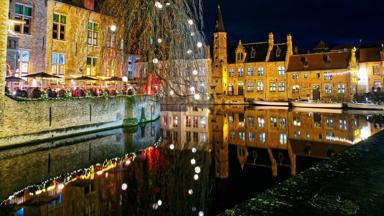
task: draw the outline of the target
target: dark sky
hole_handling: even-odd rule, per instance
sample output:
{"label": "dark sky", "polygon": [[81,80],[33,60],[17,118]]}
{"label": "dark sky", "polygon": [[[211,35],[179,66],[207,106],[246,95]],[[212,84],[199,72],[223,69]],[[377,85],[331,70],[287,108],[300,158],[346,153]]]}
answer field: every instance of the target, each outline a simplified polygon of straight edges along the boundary
{"label": "dark sky", "polygon": [[[375,42],[384,40],[384,0],[221,0],[221,6],[226,30],[228,34],[228,43],[232,44],[237,43],[240,38],[244,42],[267,41],[269,31],[274,33],[276,42],[284,42],[287,33],[293,34],[294,45],[299,45],[300,51],[304,51],[313,47],[322,39],[326,41],[331,45],[350,44],[356,44],[361,40],[365,43]],[[210,43],[212,42],[212,34],[217,7],[217,0],[204,0],[205,35]]]}

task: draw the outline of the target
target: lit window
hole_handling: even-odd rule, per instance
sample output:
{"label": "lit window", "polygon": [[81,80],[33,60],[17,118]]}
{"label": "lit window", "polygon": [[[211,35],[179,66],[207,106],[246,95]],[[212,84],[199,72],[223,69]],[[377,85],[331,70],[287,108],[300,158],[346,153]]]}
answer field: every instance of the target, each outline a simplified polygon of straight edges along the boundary
{"label": "lit window", "polygon": [[271,117],[270,120],[270,127],[276,128],[277,126],[277,119],[275,117]]}
{"label": "lit window", "polygon": [[281,118],[279,119],[280,127],[281,128],[285,128],[286,126],[286,119],[285,118]]}
{"label": "lit window", "polygon": [[264,68],[262,67],[258,67],[258,76],[263,76],[264,74]]}
{"label": "lit window", "polygon": [[239,77],[243,77],[244,75],[244,68],[238,68],[238,75]]}
{"label": "lit window", "polygon": [[271,88],[269,88],[271,92],[277,91],[276,90],[276,82],[270,82],[270,86],[269,87]]}
{"label": "lit window", "polygon": [[64,75],[64,72],[65,58],[64,54],[54,53],[52,53],[52,74],[57,75]]}
{"label": "lit window", "polygon": [[31,33],[31,29],[32,11],[32,7],[30,6],[20,4],[16,4],[15,11],[15,19],[21,21],[20,23],[16,23],[14,26],[14,31],[20,33],[26,34],[30,34]]}
{"label": "lit window", "polygon": [[250,127],[254,127],[254,117],[251,116],[247,118],[247,126]]}
{"label": "lit window", "polygon": [[254,74],[254,68],[253,67],[249,67],[248,70],[248,76],[253,76]]}
{"label": "lit window", "polygon": [[198,116],[194,116],[193,119],[193,128],[198,128],[198,124],[199,118]]}
{"label": "lit window", "polygon": [[299,79],[299,73],[292,73],[292,79],[295,80]]}
{"label": "lit window", "polygon": [[325,87],[325,93],[327,94],[331,94],[332,92],[332,85],[330,84],[326,84]]}
{"label": "lit window", "polygon": [[285,90],[285,82],[284,81],[280,81],[278,85],[278,91],[280,92],[284,92]]}
{"label": "lit window", "polygon": [[192,126],[192,117],[190,116],[186,116],[186,127],[189,128]]}
{"label": "lit window", "polygon": [[304,78],[308,78],[308,73],[304,73]]}
{"label": "lit window", "polygon": [[301,134],[301,132],[299,131],[295,131],[294,134],[295,139],[296,138],[300,138]]}
{"label": "lit window", "polygon": [[372,67],[373,71],[373,75],[377,75],[380,76],[381,75],[380,72],[380,66],[379,65],[376,65],[372,66],[373,68]]}
{"label": "lit window", "polygon": [[230,135],[229,133],[230,137],[230,139],[233,140],[235,139],[235,132],[234,131],[230,131]]}
{"label": "lit window", "polygon": [[308,131],[306,134],[306,139],[310,139],[310,133]]}
{"label": "lit window", "polygon": [[205,129],[207,124],[207,118],[205,117],[201,117],[200,120],[200,127]]}
{"label": "lit window", "polygon": [[324,72],[324,80],[332,80],[332,73],[330,72]]}
{"label": "lit window", "polygon": [[241,113],[239,115],[239,126],[240,126],[244,127],[245,123],[244,121],[245,121],[244,115],[245,114]]}
{"label": "lit window", "polygon": [[278,66],[278,75],[283,76],[285,75],[285,67],[283,66]]}
{"label": "lit window", "polygon": [[258,117],[258,126],[259,128],[263,128],[265,123],[264,118],[262,117]]}
{"label": "lit window", "polygon": [[253,82],[248,82],[247,87],[247,92],[253,92],[254,87]]}
{"label": "lit window", "polygon": [[239,132],[239,136],[240,140],[245,141],[245,132]]}
{"label": "lit window", "polygon": [[228,83],[228,95],[233,95],[234,93],[234,88],[233,83]]}
{"label": "lit window", "polygon": [[98,44],[98,33],[99,29],[98,28],[98,24],[93,22],[88,22],[88,37],[87,35],[88,40],[87,41],[88,45],[90,45],[97,46]]}
{"label": "lit window", "polygon": [[228,116],[228,120],[229,124],[233,124],[234,120],[234,114],[229,114]]}
{"label": "lit window", "polygon": [[287,135],[285,134],[280,134],[280,144],[286,144],[287,142]]}
{"label": "lit window", "polygon": [[257,91],[263,91],[263,82],[262,81],[258,81],[257,84]]}
{"label": "lit window", "polygon": [[299,117],[295,117],[293,121],[293,125],[296,126],[301,126],[301,121]]}
{"label": "lit window", "polygon": [[343,84],[338,84],[338,93],[345,93],[345,85]]}
{"label": "lit window", "polygon": [[53,14],[53,21],[52,38],[54,39],[61,40],[65,40],[65,34],[66,20],[66,16],[58,14]]}
{"label": "lit window", "polygon": [[345,130],[347,129],[347,121],[343,119],[340,119],[339,122],[339,128]]}
{"label": "lit window", "polygon": [[234,75],[234,69],[232,68],[230,68],[228,72],[229,73],[229,77],[233,77]]}
{"label": "lit window", "polygon": [[88,57],[87,60],[87,76],[91,76],[92,77],[96,76],[96,70],[97,62],[97,58],[92,57]]}
{"label": "lit window", "polygon": [[333,119],[330,118],[326,118],[326,126],[329,128],[333,128]]}
{"label": "lit window", "polygon": [[251,142],[255,141],[255,136],[254,132],[250,132],[249,135],[249,141],[253,141]]}
{"label": "lit window", "polygon": [[243,82],[239,82],[238,85],[238,95],[243,95],[244,93],[244,88],[243,90],[244,86],[244,83]]}
{"label": "lit window", "polygon": [[265,133],[260,133],[259,135],[259,139],[260,143],[265,143],[266,137]]}
{"label": "lit window", "polygon": [[178,116],[173,116],[173,127],[176,128],[178,127]]}
{"label": "lit window", "polygon": [[331,141],[335,139],[335,135],[334,132],[332,132],[328,131],[327,133],[326,131],[326,138],[327,140],[331,140]]}

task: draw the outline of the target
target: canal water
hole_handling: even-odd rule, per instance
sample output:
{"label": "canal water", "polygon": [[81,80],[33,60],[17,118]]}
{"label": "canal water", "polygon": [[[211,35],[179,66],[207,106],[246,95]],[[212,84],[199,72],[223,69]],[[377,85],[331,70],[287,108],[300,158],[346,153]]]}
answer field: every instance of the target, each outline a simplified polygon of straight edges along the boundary
{"label": "canal water", "polygon": [[380,131],[384,126],[384,113],[352,110],[293,109],[273,107],[221,106],[210,106],[163,105],[160,120],[130,128],[120,128],[22,147],[0,151],[0,215],[200,215],[215,215],[269,188],[350,147]]}

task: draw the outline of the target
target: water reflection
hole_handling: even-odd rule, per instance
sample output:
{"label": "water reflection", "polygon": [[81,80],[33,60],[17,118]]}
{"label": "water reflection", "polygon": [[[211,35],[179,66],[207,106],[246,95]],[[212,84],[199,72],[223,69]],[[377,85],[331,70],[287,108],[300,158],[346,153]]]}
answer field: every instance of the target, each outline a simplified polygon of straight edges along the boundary
{"label": "water reflection", "polygon": [[162,106],[161,118],[156,122],[132,128],[118,129],[47,143],[43,143],[38,146],[0,152],[0,199],[5,200],[0,208],[1,214],[32,215],[209,215],[216,214],[280,182],[366,138],[379,131],[383,127],[384,119],[380,113],[369,113],[354,111],[312,110],[234,106],[169,106]]}

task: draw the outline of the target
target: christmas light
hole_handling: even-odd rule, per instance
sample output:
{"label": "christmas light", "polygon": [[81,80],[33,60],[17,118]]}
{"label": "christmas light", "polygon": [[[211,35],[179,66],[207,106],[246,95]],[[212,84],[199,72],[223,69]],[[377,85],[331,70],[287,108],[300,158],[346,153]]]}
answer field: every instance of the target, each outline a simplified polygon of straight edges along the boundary
{"label": "christmas light", "polygon": [[193,25],[194,23],[192,19],[189,19],[188,22],[189,25]]}
{"label": "christmas light", "polygon": [[126,183],[123,183],[121,187],[121,188],[123,191],[127,190],[127,186],[128,187]]}
{"label": "christmas light", "polygon": [[192,75],[197,75],[198,73],[199,72],[195,69],[195,71],[194,69],[192,73],[194,74]]}
{"label": "christmas light", "polygon": [[200,100],[201,98],[200,94],[195,94],[194,97],[195,100]]}
{"label": "christmas light", "polygon": [[156,58],[155,58],[151,61],[155,64],[156,64],[160,61]]}
{"label": "christmas light", "polygon": [[194,168],[196,174],[199,174],[201,171],[201,169],[198,165],[196,168],[195,166],[195,170]]}
{"label": "christmas light", "polygon": [[171,150],[174,150],[175,146],[174,144],[171,144],[170,147]]}
{"label": "christmas light", "polygon": [[200,48],[204,45],[200,42],[198,42],[197,45],[198,48]]}
{"label": "christmas light", "polygon": [[192,153],[196,153],[197,150],[194,146],[192,149]]}
{"label": "christmas light", "polygon": [[155,3],[155,7],[159,8],[160,9],[164,8],[163,7],[163,6],[160,2],[156,1]]}
{"label": "christmas light", "polygon": [[191,159],[191,165],[193,165],[197,162],[196,161],[193,157],[193,159]]}
{"label": "christmas light", "polygon": [[199,179],[199,175],[197,174],[194,175],[194,180],[198,181],[197,180]]}
{"label": "christmas light", "polygon": [[193,190],[191,189],[189,189],[188,192],[189,195],[192,195],[193,194]]}

